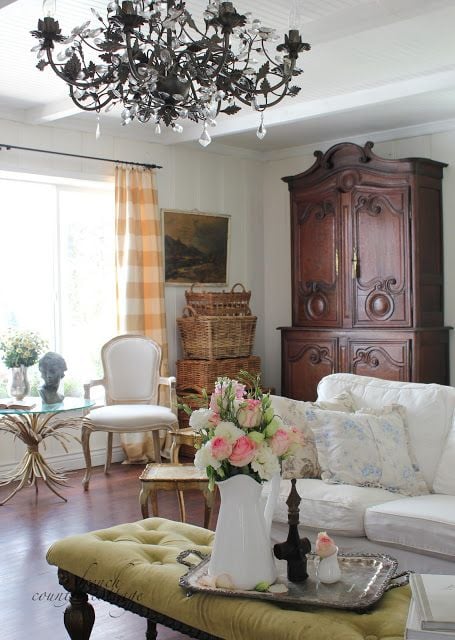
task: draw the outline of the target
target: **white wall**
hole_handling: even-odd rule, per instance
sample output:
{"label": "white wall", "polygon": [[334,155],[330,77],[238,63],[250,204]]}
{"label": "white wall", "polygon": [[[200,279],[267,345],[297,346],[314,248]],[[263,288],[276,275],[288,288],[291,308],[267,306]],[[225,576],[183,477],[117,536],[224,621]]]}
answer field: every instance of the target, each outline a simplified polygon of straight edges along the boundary
{"label": "white wall", "polygon": [[[289,150],[287,158],[285,152],[281,152],[277,160],[270,159],[264,170],[264,208],[263,213],[264,235],[264,272],[266,285],[264,298],[265,348],[263,363],[263,368],[270,383],[280,390],[281,368],[281,350],[279,326],[288,326],[292,325],[291,310],[290,218],[288,185],[280,180],[284,176],[293,175],[303,172],[314,163],[313,151],[318,149],[325,151],[331,144],[323,143],[300,148]],[[445,307],[445,326],[455,326],[455,131],[448,132],[378,143],[374,147],[374,151],[377,155],[390,158],[425,157],[448,163],[448,167],[444,170],[443,191],[444,219]],[[455,340],[451,334],[450,347],[451,383],[455,382]],[[366,134],[361,141],[357,138],[351,140],[362,146],[366,141],[375,138]]]}
{"label": "white wall", "polygon": [[[253,292],[251,304],[253,312],[259,316],[254,353],[262,355],[264,349],[263,326],[263,297],[262,272],[255,269],[262,260],[262,162],[239,155],[222,155],[209,149],[168,146],[104,135],[97,141],[93,133],[78,132],[50,126],[30,126],[0,119],[0,143],[124,160],[162,165],[157,174],[160,207],[225,214],[231,215],[229,273],[229,286],[240,281]],[[84,179],[112,180],[114,164],[14,150],[0,152],[0,170],[11,170]],[[181,356],[180,339],[177,332],[176,321],[185,303],[183,286],[165,286],[170,372],[175,373],[175,360]],[[14,443],[6,434],[0,433],[0,469],[19,459],[24,448],[20,442]],[[73,455],[66,456],[62,462],[69,468],[81,468],[80,445],[75,443],[69,448]],[[104,447],[104,434],[94,434],[92,448],[96,464],[101,464]],[[62,449],[50,442],[45,457],[60,461]],[[2,211],[1,215],[10,215],[10,212]]]}

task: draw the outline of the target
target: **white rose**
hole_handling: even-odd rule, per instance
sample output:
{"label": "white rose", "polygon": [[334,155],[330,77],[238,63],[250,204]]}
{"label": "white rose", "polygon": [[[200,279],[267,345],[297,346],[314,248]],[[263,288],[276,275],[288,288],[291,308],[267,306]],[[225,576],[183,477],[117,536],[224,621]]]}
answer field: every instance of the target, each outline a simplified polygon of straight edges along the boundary
{"label": "white rose", "polygon": [[209,409],[203,408],[199,408],[201,409],[194,410],[191,415],[189,421],[189,426],[195,431],[199,431],[213,427],[213,424],[208,420],[213,416],[213,412]]}
{"label": "white rose", "polygon": [[231,445],[240,437],[246,434],[232,422],[225,421],[221,421],[216,427],[215,431],[215,435],[225,438]]}
{"label": "white rose", "polygon": [[208,442],[196,452],[194,460],[194,464],[198,469],[205,470],[209,466],[215,469],[220,468],[221,462],[217,460],[212,456],[211,451],[210,442]]}
{"label": "white rose", "polygon": [[268,446],[264,444],[258,448],[256,454],[251,463],[253,470],[257,472],[262,480],[270,480],[275,473],[280,471],[280,465],[277,457]]}

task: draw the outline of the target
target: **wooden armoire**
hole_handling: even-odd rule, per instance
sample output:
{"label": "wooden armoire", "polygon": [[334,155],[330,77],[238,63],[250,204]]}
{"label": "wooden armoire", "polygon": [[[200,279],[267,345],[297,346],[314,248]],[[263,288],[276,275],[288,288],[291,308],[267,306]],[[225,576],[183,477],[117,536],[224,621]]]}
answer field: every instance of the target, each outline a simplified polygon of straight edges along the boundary
{"label": "wooden armoire", "polygon": [[292,327],[280,327],[282,338],[282,394],[295,399],[314,400],[317,395],[317,384],[323,376],[336,372],[346,372],[394,380],[449,384],[449,327],[444,327],[443,312],[442,197],[441,186],[444,163],[422,158],[382,159],[372,152],[373,143],[369,142],[363,147],[350,143],[336,144],[325,153],[315,152],[316,161],[310,169],[298,175],[282,178],[289,186],[291,207]]}

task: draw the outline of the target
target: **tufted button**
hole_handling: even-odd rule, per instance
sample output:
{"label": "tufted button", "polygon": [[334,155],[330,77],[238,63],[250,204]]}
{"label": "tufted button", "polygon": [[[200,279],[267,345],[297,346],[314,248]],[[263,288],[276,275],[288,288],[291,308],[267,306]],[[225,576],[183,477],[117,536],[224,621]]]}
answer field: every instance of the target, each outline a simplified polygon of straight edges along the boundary
{"label": "tufted button", "polygon": [[365,640],[378,640],[378,637],[375,635],[367,635],[366,637],[365,635]]}

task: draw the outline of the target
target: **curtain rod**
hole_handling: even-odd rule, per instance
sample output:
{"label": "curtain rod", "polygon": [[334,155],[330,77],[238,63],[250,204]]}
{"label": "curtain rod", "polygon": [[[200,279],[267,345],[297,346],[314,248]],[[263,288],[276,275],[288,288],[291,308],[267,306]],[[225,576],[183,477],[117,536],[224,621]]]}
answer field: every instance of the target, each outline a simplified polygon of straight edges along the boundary
{"label": "curtain rod", "polygon": [[3,149],[9,150],[13,149],[37,152],[83,159],[102,161],[121,164],[133,165],[151,169],[159,169],[163,167],[159,165],[128,161],[112,160],[114,159],[91,156],[68,153],[55,151],[32,148],[0,143],[0,151]]}

